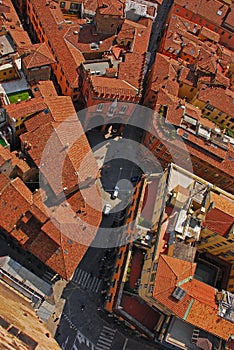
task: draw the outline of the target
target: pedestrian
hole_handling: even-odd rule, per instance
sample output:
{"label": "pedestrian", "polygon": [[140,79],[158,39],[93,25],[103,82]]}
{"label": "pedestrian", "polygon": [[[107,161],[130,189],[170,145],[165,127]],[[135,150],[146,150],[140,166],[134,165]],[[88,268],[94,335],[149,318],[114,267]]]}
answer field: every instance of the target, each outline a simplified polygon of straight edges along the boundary
{"label": "pedestrian", "polygon": [[81,311],[83,311],[85,307],[85,305],[83,303],[81,306]]}

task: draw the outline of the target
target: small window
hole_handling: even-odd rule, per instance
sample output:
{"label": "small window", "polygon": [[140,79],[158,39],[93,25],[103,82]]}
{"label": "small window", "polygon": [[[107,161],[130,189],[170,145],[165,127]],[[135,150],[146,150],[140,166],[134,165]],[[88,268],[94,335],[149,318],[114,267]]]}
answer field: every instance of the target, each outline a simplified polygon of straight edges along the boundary
{"label": "small window", "polygon": [[215,107],[211,106],[213,105],[207,104],[205,108],[211,111],[214,111]]}
{"label": "small window", "polygon": [[97,106],[96,111],[101,112],[103,109],[104,105],[105,104],[101,103]]}
{"label": "small window", "polygon": [[153,285],[150,285],[148,291],[149,293],[153,293],[154,287]]}
{"label": "small window", "polygon": [[78,10],[79,8],[79,4],[73,3],[71,3],[70,6],[70,10]]}
{"label": "small window", "polygon": [[113,114],[114,114],[115,107],[111,106],[109,109],[109,112],[108,113],[112,115]]}
{"label": "small window", "polygon": [[126,111],[128,107],[124,105],[122,106],[121,107],[119,113],[122,114],[124,114]]}
{"label": "small window", "polygon": [[60,8],[65,8],[65,2],[60,2]]}

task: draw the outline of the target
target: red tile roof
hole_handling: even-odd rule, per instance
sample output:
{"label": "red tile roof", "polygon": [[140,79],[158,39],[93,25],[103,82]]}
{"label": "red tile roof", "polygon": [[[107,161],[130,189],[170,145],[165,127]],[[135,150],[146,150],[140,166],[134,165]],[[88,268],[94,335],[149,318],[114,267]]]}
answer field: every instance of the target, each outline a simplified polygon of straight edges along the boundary
{"label": "red tile roof", "polygon": [[35,88],[38,88],[40,93],[42,96],[43,97],[57,96],[57,93],[54,85],[52,81],[50,80],[46,81],[40,81],[34,86],[32,88],[33,94]]}
{"label": "red tile roof", "polygon": [[176,79],[177,79],[177,71],[178,71],[180,67],[177,61],[159,53],[158,54],[157,52],[155,61],[152,70],[152,74],[150,78],[150,82],[149,82],[151,90],[157,91],[161,88],[160,87],[164,86],[167,91],[171,94],[177,96],[178,94],[179,89],[179,85]]}
{"label": "red tile roof", "polygon": [[[65,279],[70,279],[75,270],[93,239],[95,235],[101,219],[101,200],[95,202],[95,192],[89,193],[86,198],[94,197],[86,206],[86,214],[77,214],[76,219],[73,218],[74,222],[70,221],[66,211],[67,206],[63,205],[49,209],[46,205],[42,203],[42,191],[39,191],[33,195],[21,180],[18,178],[11,180],[2,174],[0,174],[0,205],[1,209],[0,214],[0,225],[3,230],[7,232],[19,242],[24,248],[32,253],[48,266]],[[70,197],[68,201],[75,214],[83,206],[81,193],[78,192]],[[54,220],[59,219],[59,223],[56,227],[50,218],[50,210],[55,211]]]}
{"label": "red tile roof", "polygon": [[199,50],[200,50],[198,55],[194,61],[194,65],[199,68],[208,72],[212,73],[216,73],[217,66],[217,62],[218,58],[214,53],[212,55],[210,48],[208,49],[204,47],[200,47]]}
{"label": "red tile roof", "polygon": [[232,27],[233,29],[234,25],[234,4],[233,1],[230,5],[229,9],[231,10],[229,11],[227,16],[224,21],[225,24]]}
{"label": "red tile roof", "polygon": [[98,8],[99,12],[103,15],[124,16],[124,5],[125,1],[117,0],[113,0],[110,2],[106,0],[99,0],[97,1],[98,5]]}
{"label": "red tile roof", "polygon": [[4,148],[0,143],[0,167],[6,162],[11,160],[11,155],[10,151],[6,148]]}
{"label": "red tile roof", "polygon": [[91,48],[90,44],[94,42],[94,43],[98,43],[99,50],[98,48],[97,52],[100,53],[105,52],[110,50],[112,46],[113,42],[115,38],[115,35],[109,35],[97,33],[95,28],[92,24],[87,24],[85,20],[80,20],[80,25],[74,25],[70,26],[66,33],[64,37],[67,43],[70,43],[69,49],[77,50],[76,51],[77,54],[80,54],[79,58],[80,64],[84,59],[83,54],[95,51]]}
{"label": "red tile roof", "polygon": [[54,63],[55,63],[55,61],[52,55],[49,50],[48,46],[44,43],[38,43],[40,44],[35,44],[25,49],[25,55],[27,56],[23,56],[22,60],[26,68],[29,69],[46,65],[50,65]]}
{"label": "red tile roof", "polygon": [[129,84],[120,79],[103,77],[97,76],[91,76],[90,80],[91,80],[92,85],[94,93],[98,94],[96,95],[105,94],[114,95],[135,97],[137,93],[137,89],[133,87]]}
{"label": "red tile roof", "polygon": [[130,30],[130,35],[134,32],[134,40],[131,48],[131,52],[126,52],[124,62],[120,62],[119,67],[119,71],[118,78],[123,80],[135,87],[141,92],[142,86],[144,73],[144,69],[146,58],[146,54],[150,36],[152,24],[152,21],[149,19],[143,19],[136,23],[126,20],[125,20],[121,30],[118,35],[117,39],[120,41],[125,38],[126,34],[128,34]]}
{"label": "red tile roof", "polygon": [[213,41],[217,43],[219,42],[220,36],[219,34],[213,31],[206,27],[202,27],[200,31],[200,35],[201,35],[207,38],[208,39]]}
{"label": "red tile roof", "polygon": [[10,118],[18,119],[24,117],[31,115],[35,113],[40,112],[47,108],[47,107],[43,99],[44,98],[39,97],[37,98],[32,98],[28,100],[17,103],[13,103],[5,106],[4,108],[5,108]]}
{"label": "red tile roof", "polygon": [[200,87],[197,99],[201,101],[209,104],[215,107],[219,110],[229,115],[234,117],[234,107],[233,109],[234,101],[234,93],[230,90],[226,89],[226,90],[220,87],[209,87],[204,84]]}
{"label": "red tile roof", "polygon": [[199,15],[204,18],[215,24],[221,25],[228,11],[229,6],[218,0],[195,0],[191,1],[185,0],[175,0],[173,4],[178,5],[187,9],[195,14]]}
{"label": "red tile roof", "polygon": [[183,83],[184,83],[193,87],[196,87],[197,85],[197,78],[193,71],[187,67],[182,67],[179,75],[179,79],[178,80]]}
{"label": "red tile roof", "polygon": [[31,41],[28,34],[23,28],[24,27],[20,26],[20,21],[16,11],[11,0],[4,0],[4,5],[8,6],[10,8],[10,12],[5,12],[4,15],[4,27],[9,31],[12,38],[17,48],[26,46],[31,45]]}
{"label": "red tile roof", "polygon": [[230,200],[230,201],[225,198],[221,195],[220,195],[213,193],[211,195],[211,200],[214,204],[214,207],[208,212],[202,225],[210,230],[219,234],[223,236],[226,236],[230,231],[234,223],[234,202]]}
{"label": "red tile roof", "polygon": [[[218,307],[215,300],[216,289],[193,278],[195,270],[196,264],[178,259],[170,256],[160,255],[158,265],[154,287],[153,297],[168,308],[174,314],[192,324],[196,327],[200,328],[221,338],[227,340],[233,332],[233,324],[218,316],[217,317]],[[179,286],[186,291],[185,296],[180,300],[175,299],[172,294],[176,286]]]}
{"label": "red tile roof", "polygon": [[154,286],[153,297],[169,309],[178,316],[182,318],[184,317],[191,301],[191,296],[187,293],[182,301],[178,301],[173,297],[171,296],[177,284],[194,275],[196,264],[171,257],[163,255],[160,255],[158,263],[158,267],[155,280]]}
{"label": "red tile roof", "polygon": [[0,174],[0,209],[1,207],[0,214],[0,225],[2,229],[10,233],[14,228],[15,225],[20,221],[22,213],[26,212],[30,207],[32,203],[32,195],[28,188],[27,188],[19,178],[17,178],[11,181],[6,177],[2,174]]}
{"label": "red tile roof", "polygon": [[[53,2],[51,6],[46,6],[47,0],[31,0],[28,2],[32,3],[34,10],[38,17],[49,41],[54,51],[54,56],[56,56],[67,80],[72,88],[77,87],[78,82],[77,65],[77,58],[73,50],[72,54],[64,37],[69,29],[71,25],[65,23],[60,7],[57,3]],[[80,64],[84,59],[81,53],[76,50],[77,54],[79,57]]]}

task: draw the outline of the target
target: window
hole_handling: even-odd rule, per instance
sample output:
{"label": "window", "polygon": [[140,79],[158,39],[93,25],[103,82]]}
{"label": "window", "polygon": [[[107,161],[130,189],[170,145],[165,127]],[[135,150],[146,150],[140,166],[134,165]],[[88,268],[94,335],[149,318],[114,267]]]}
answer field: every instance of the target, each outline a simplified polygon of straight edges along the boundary
{"label": "window", "polygon": [[154,286],[152,285],[150,285],[148,291],[150,293],[152,293],[154,289]]}
{"label": "window", "polygon": [[70,6],[70,10],[78,10],[79,8],[79,4],[73,3],[71,3]]}
{"label": "window", "polygon": [[150,282],[154,282],[155,281],[156,273],[153,273],[150,278]]}
{"label": "window", "polygon": [[96,111],[101,112],[104,106],[104,105],[105,104],[101,103],[97,106]]}
{"label": "window", "polygon": [[228,39],[232,39],[232,35],[230,35],[229,34]]}
{"label": "window", "polygon": [[65,2],[60,2],[60,8],[65,8]]}
{"label": "window", "polygon": [[211,106],[213,105],[207,104],[205,108],[211,111],[214,111],[215,107]]}
{"label": "window", "polygon": [[121,107],[119,113],[122,114],[124,114],[126,111],[128,107],[124,105],[122,106]]}
{"label": "window", "polygon": [[113,113],[114,115],[114,111],[115,109],[112,105],[109,109],[109,112],[108,113],[112,115]]}

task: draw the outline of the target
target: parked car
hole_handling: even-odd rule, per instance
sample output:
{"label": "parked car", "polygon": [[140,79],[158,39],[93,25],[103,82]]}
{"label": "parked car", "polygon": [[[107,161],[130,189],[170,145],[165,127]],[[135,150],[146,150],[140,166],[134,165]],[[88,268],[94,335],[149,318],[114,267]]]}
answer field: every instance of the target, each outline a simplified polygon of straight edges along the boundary
{"label": "parked car", "polygon": [[112,199],[116,199],[118,197],[119,191],[119,187],[117,186],[115,186],[114,190],[111,196]]}
{"label": "parked car", "polygon": [[105,205],[103,211],[104,215],[109,215],[111,209],[111,205],[108,203],[106,204]]}

